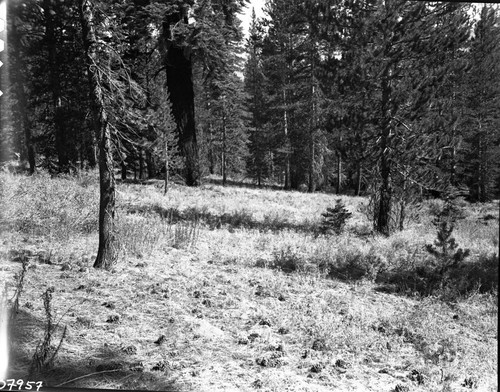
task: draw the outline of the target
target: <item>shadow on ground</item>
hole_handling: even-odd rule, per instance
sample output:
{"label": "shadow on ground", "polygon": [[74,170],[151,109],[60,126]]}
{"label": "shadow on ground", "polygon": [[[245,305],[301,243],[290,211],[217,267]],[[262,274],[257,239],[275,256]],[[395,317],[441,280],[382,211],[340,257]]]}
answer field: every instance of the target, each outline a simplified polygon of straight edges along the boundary
{"label": "shadow on ground", "polygon": [[[250,182],[231,180],[227,179],[225,184],[226,186],[243,188],[256,189],[280,190],[284,190],[283,187],[278,185],[264,184],[259,187],[257,183]],[[203,181],[204,184],[210,184],[214,185],[223,186],[223,182],[222,179],[214,178],[204,178]]]}
{"label": "shadow on ground", "polygon": [[[39,372],[30,372],[31,365],[36,347],[40,342],[38,336],[46,327],[46,322],[35,317],[30,312],[21,309],[14,318],[9,321],[10,341],[9,369],[6,379],[41,381],[44,387],[55,388],[69,392],[73,388],[97,388],[102,387],[108,389],[155,391],[180,392],[188,390],[187,386],[172,381],[173,375],[166,366],[159,366],[155,369],[145,369],[141,362],[134,361],[119,347],[102,347],[91,353],[82,353],[76,361],[74,357],[69,357],[65,351],[65,342],[63,342],[52,367]],[[54,344],[58,344],[64,327],[60,326],[55,329]],[[68,330],[66,339],[71,338],[67,335],[75,332]],[[32,342],[32,346],[27,346],[25,342]]]}
{"label": "shadow on ground", "polygon": [[250,212],[244,210],[240,210],[227,213],[217,214],[212,213],[206,208],[192,207],[182,210],[175,208],[166,208],[156,205],[150,205],[146,206],[126,206],[126,212],[130,214],[153,214],[157,215],[171,223],[177,223],[183,221],[202,223],[206,225],[212,230],[223,228],[237,229],[242,228],[258,230],[263,232],[270,231],[276,232],[286,230],[316,234],[318,227],[314,222],[307,222],[300,224],[288,221],[287,218],[277,214],[270,216],[265,216],[263,221],[256,220]]}

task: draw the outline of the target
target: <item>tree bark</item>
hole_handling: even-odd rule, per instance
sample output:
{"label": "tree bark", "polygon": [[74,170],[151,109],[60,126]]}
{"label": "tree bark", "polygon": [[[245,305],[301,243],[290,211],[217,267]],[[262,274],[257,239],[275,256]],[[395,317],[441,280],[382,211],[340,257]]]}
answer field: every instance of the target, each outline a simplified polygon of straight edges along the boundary
{"label": "tree bark", "polygon": [[164,156],[165,164],[164,185],[164,195],[166,195],[168,190],[169,180],[169,163],[168,142],[168,136],[166,132],[164,135]]}
{"label": "tree bark", "polygon": [[30,175],[34,173],[36,169],[35,154],[35,149],[31,129],[32,126],[28,111],[28,103],[25,88],[25,79],[24,77],[26,69],[23,62],[20,51],[22,47],[16,22],[14,21],[9,37],[14,50],[10,51],[11,58],[13,61],[13,66],[9,70],[13,73],[15,87],[14,92],[18,101],[17,103],[19,112],[21,115],[21,125],[24,136],[24,140],[29,168],[29,173]]}
{"label": "tree bark", "polygon": [[152,155],[148,148],[145,153],[146,155],[146,164],[148,176],[148,178],[154,178],[156,174],[156,170],[154,160]]}
{"label": "tree bark", "polygon": [[166,51],[165,62],[167,78],[167,85],[172,106],[172,112],[176,122],[179,135],[179,149],[185,160],[186,169],[185,176],[185,181],[188,186],[198,186],[200,182],[200,177],[198,151],[196,136],[193,81],[192,68],[192,55],[190,46],[182,46],[175,43],[173,39],[172,28],[179,23],[188,23],[187,9],[180,9],[179,11],[167,15],[163,24],[163,34],[166,45]]}
{"label": "tree bark", "polygon": [[226,111],[224,99],[225,99],[223,96],[222,109],[222,147],[221,166],[222,182],[222,186],[226,186],[227,178],[227,154],[226,131]]}
{"label": "tree bark", "polygon": [[91,0],[80,0],[79,4],[83,41],[86,54],[87,65],[90,88],[90,95],[95,133],[99,136],[99,164],[100,186],[99,231],[99,242],[97,258],[94,263],[94,268],[104,268],[109,270],[116,261],[117,253],[115,242],[115,181],[113,169],[113,159],[111,149],[111,133],[105,108],[101,75],[94,65],[99,62],[98,54],[96,45],[97,41],[93,23],[93,12]]}
{"label": "tree bark", "polygon": [[283,97],[284,111],[283,115],[284,123],[285,145],[286,152],[285,153],[285,174],[284,189],[287,190],[291,189],[291,162],[290,164],[291,156],[291,146],[289,134],[288,123],[288,114],[286,106],[287,102],[286,90],[284,87],[283,92]]}
{"label": "tree bark", "polygon": [[391,172],[390,149],[391,149],[390,140],[391,127],[390,110],[390,104],[391,88],[389,79],[391,74],[389,65],[387,65],[382,76],[381,85],[382,94],[381,111],[382,109],[380,124],[381,131],[380,160],[381,185],[379,192],[379,202],[377,214],[375,218],[376,224],[375,226],[377,231],[385,235],[390,235],[390,219],[392,207],[392,195]]}
{"label": "tree bark", "polygon": [[144,161],[143,152],[142,148],[139,148],[139,180],[142,180],[144,177]]}
{"label": "tree bark", "polygon": [[122,160],[121,165],[121,178],[122,180],[126,180],[127,178],[127,167],[124,160],[123,162]]}
{"label": "tree bark", "polygon": [[339,194],[340,194],[341,190],[342,180],[342,161],[341,157],[340,152],[337,152],[337,176],[336,193]]}
{"label": "tree bark", "polygon": [[357,166],[357,176],[356,183],[355,196],[360,196],[361,192],[361,186],[362,180],[361,182],[362,174],[362,168],[360,163],[358,161]]}
{"label": "tree bark", "polygon": [[43,6],[45,21],[45,37],[48,49],[49,79],[52,97],[52,107],[54,112],[55,146],[58,158],[59,171],[64,172],[69,172],[69,160],[67,136],[63,121],[62,104],[62,92],[60,80],[59,64],[57,57],[57,46],[53,14],[54,12],[52,0],[43,0]]}
{"label": "tree bark", "polygon": [[[311,85],[311,115],[309,127],[309,152],[308,183],[308,192],[311,193],[315,192],[316,188],[315,173],[315,162],[316,158],[315,143],[316,119],[316,104],[315,67],[314,52],[315,51],[311,50],[311,73],[310,77]],[[310,32],[311,38],[314,33]]]}

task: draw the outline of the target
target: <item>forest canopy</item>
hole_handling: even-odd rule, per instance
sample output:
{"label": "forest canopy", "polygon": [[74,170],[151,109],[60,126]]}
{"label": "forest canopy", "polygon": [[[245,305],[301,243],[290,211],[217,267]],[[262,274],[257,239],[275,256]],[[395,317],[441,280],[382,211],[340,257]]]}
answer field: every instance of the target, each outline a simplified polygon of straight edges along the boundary
{"label": "forest canopy", "polygon": [[498,8],[488,5],[387,0],[268,0],[261,20],[253,13],[249,31],[244,35],[239,18],[248,0],[207,0],[173,1],[29,0],[8,3],[8,50],[3,52],[1,114],[1,162],[8,162],[17,158],[30,174],[40,169],[63,174],[98,166],[105,153],[113,169],[107,185],[113,187],[114,170],[120,170],[122,180],[173,176],[197,187],[206,175],[220,175],[224,185],[230,177],[248,178],[258,186],[271,185],[310,192],[332,190],[338,193],[370,194],[376,229],[385,234],[404,223],[404,204],[423,195],[463,195],[471,201],[485,202],[499,196],[499,145],[500,33]]}

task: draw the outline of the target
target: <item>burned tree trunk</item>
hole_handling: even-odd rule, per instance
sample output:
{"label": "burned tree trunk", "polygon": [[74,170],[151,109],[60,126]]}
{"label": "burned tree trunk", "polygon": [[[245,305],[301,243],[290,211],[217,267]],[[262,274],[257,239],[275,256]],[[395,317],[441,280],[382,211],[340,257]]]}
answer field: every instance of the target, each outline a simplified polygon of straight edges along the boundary
{"label": "burned tree trunk", "polygon": [[108,121],[108,117],[105,107],[101,71],[95,65],[99,63],[99,53],[96,45],[97,41],[95,29],[93,22],[93,12],[91,0],[80,0],[80,16],[84,46],[85,50],[90,88],[90,97],[92,108],[93,123],[95,132],[99,137],[99,163],[100,185],[99,232],[99,244],[97,257],[94,264],[94,268],[101,268],[110,269],[116,260],[117,254],[115,243],[115,181],[113,169],[113,160],[111,148],[111,133]]}
{"label": "burned tree trunk", "polygon": [[165,56],[165,62],[167,78],[167,85],[172,106],[172,112],[175,119],[179,136],[179,149],[185,160],[186,170],[185,179],[187,186],[198,186],[200,181],[198,154],[198,150],[196,138],[193,82],[192,67],[192,58],[191,47],[188,45],[180,45],[174,41],[173,30],[174,26],[179,23],[187,23],[187,9],[182,8],[175,12],[166,15],[163,25],[163,32]]}

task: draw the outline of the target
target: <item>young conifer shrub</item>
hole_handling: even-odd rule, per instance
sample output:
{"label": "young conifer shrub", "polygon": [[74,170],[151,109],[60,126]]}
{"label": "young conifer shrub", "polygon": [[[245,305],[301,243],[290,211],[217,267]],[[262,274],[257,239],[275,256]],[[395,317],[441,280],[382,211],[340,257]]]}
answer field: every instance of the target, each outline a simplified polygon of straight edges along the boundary
{"label": "young conifer shrub", "polygon": [[435,280],[435,284],[442,286],[449,272],[461,266],[463,262],[470,254],[470,250],[459,248],[454,237],[452,235],[457,214],[456,208],[451,202],[447,202],[440,214],[437,215],[433,222],[434,225],[437,229],[437,237],[433,244],[427,244],[425,248],[434,258],[432,266],[433,273]]}
{"label": "young conifer shrub", "polygon": [[345,227],[346,221],[350,218],[352,214],[346,209],[341,199],[337,199],[335,207],[331,208],[327,208],[326,212],[322,214],[323,218],[320,228],[320,232],[323,234],[332,234],[341,235]]}

